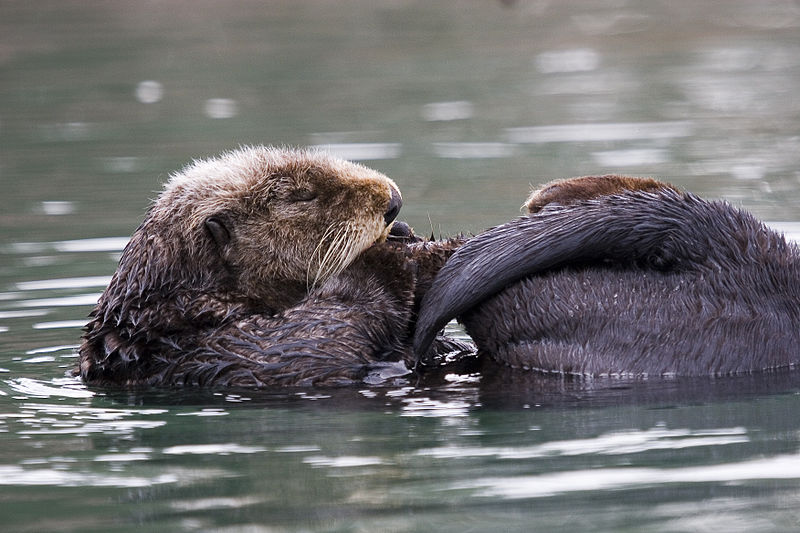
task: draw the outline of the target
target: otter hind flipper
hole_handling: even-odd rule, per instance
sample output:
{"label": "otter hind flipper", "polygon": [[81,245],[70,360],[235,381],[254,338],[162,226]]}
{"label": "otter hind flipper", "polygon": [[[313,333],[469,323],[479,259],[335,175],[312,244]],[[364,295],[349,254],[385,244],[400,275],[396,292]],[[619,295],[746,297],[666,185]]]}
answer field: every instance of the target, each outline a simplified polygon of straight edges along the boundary
{"label": "otter hind flipper", "polygon": [[631,192],[589,200],[579,204],[566,207],[551,207],[531,216],[518,219],[480,234],[458,249],[438,274],[422,302],[414,338],[414,351],[419,361],[427,362],[430,345],[438,331],[451,319],[460,316],[509,285],[522,278],[566,265],[599,263],[609,261],[640,264],[661,270],[672,267],[684,254],[690,253],[691,243],[680,239],[681,228],[686,222],[684,200],[692,201],[692,197],[673,190],[663,190],[656,195],[649,192]]}

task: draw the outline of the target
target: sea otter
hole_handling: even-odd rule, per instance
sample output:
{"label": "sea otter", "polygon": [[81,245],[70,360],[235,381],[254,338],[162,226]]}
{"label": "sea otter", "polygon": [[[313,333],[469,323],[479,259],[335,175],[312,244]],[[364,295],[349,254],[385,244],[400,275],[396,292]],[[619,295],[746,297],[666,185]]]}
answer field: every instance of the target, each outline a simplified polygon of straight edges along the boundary
{"label": "sea otter", "polygon": [[[405,225],[390,231],[403,202],[396,184],[377,171],[318,152],[278,148],[248,147],[195,163],[173,175],[122,253],[116,273],[92,312],[79,351],[79,374],[88,384],[139,385],[224,385],[249,387],[276,386],[337,385],[374,381],[408,372],[403,360],[407,350],[416,291],[425,286],[460,242],[433,246],[414,237]],[[461,343],[445,340],[438,345],[443,351],[462,348]]]}
{"label": "sea otter", "polygon": [[481,233],[456,251],[440,272],[423,300],[414,340],[415,351],[424,362],[435,334],[450,318],[459,317],[482,353],[513,367],[563,375],[598,376],[716,376],[795,368],[800,362],[800,254],[797,247],[747,213],[721,201],[708,201],[655,180],[612,176],[590,176],[552,183],[533,193],[526,204],[530,215]]}

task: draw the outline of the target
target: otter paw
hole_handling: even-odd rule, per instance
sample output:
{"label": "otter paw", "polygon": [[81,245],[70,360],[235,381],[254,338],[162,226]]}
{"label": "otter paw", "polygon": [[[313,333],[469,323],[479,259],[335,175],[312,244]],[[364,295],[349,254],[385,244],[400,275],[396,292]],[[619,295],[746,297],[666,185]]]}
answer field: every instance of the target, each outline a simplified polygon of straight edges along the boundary
{"label": "otter paw", "polygon": [[413,229],[406,223],[402,221],[395,221],[390,230],[387,240],[392,242],[409,243],[422,242],[422,238],[414,234]]}

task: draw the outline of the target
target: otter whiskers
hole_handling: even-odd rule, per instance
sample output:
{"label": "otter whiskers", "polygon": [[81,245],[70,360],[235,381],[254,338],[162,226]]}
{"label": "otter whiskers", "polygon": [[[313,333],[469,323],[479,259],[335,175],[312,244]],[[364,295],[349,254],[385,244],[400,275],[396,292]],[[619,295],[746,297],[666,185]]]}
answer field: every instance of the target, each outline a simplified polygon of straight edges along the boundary
{"label": "otter whiskers", "polygon": [[[318,283],[338,274],[346,268],[369,244],[364,231],[350,224],[338,225],[333,223],[326,230],[312,255],[312,260],[307,271],[307,285],[310,290],[316,287]],[[315,265],[316,267],[312,282],[312,269]],[[326,246],[327,240],[331,241]]]}

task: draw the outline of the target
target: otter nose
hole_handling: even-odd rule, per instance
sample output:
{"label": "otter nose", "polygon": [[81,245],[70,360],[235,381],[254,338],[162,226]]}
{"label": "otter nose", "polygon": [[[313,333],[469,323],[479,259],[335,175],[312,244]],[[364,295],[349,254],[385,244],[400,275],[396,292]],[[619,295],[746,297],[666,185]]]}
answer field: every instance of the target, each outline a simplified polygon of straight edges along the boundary
{"label": "otter nose", "polygon": [[393,222],[399,213],[402,206],[402,200],[399,192],[393,186],[391,189],[391,196],[388,208],[384,215],[384,219],[387,226]]}

